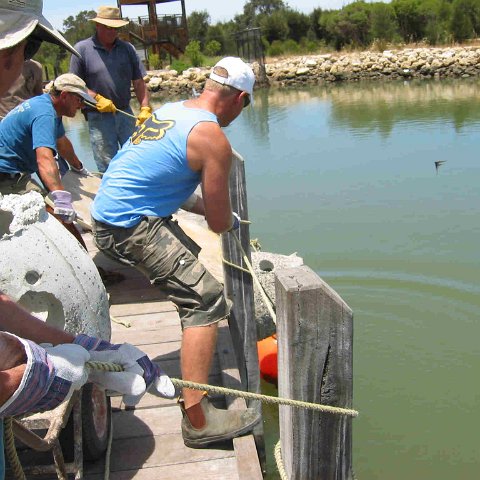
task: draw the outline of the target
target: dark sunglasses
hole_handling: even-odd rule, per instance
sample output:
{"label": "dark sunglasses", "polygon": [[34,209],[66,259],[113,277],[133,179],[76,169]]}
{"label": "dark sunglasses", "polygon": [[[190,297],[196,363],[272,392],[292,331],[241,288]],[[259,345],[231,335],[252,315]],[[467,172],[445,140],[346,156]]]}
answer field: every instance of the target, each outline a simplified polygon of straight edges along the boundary
{"label": "dark sunglasses", "polygon": [[250,106],[251,101],[250,96],[251,95],[245,94],[243,98],[244,99],[243,102],[244,100],[243,108],[246,108],[249,104]]}
{"label": "dark sunglasses", "polygon": [[30,36],[27,40],[24,51],[24,60],[30,60],[38,51],[43,41],[34,37]]}

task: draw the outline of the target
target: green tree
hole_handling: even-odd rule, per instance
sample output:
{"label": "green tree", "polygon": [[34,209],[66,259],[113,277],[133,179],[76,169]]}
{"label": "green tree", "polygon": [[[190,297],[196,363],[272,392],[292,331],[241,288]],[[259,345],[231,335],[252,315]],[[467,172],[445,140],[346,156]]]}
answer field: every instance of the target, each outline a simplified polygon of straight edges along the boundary
{"label": "green tree", "polygon": [[456,41],[462,41],[476,37],[480,30],[480,0],[454,0],[452,7],[452,11],[451,28],[453,36]]}
{"label": "green tree", "polygon": [[301,39],[306,36],[308,32],[311,28],[311,21],[308,15],[299,12],[295,10],[285,9],[283,13],[286,19],[289,30],[288,35],[289,38],[299,43]]}
{"label": "green tree", "polygon": [[405,42],[420,41],[424,36],[425,21],[420,12],[421,8],[422,0],[393,0],[392,5],[395,11],[398,23],[400,34]]}
{"label": "green tree", "polygon": [[369,44],[371,40],[370,33],[370,4],[363,1],[357,1],[347,5],[336,15],[330,19],[329,29],[337,48],[349,44],[355,46],[365,46]]}
{"label": "green tree", "polygon": [[394,9],[391,4],[387,4],[382,2],[371,3],[371,20],[370,35],[372,39],[377,39],[391,42],[397,34],[398,26]]}
{"label": "green tree", "polygon": [[204,47],[210,22],[210,16],[207,11],[193,11],[188,17],[187,21],[190,39],[200,42],[200,46]]}
{"label": "green tree", "polygon": [[284,40],[288,38],[289,32],[289,28],[286,17],[282,11],[276,11],[269,15],[262,15],[259,20],[262,31],[263,36],[270,44],[275,40]]}
{"label": "green tree", "polygon": [[84,10],[79,12],[76,16],[69,16],[63,22],[64,34],[67,39],[72,45],[82,40],[92,36],[95,32],[95,23],[89,20],[96,16],[96,12],[93,10]]}

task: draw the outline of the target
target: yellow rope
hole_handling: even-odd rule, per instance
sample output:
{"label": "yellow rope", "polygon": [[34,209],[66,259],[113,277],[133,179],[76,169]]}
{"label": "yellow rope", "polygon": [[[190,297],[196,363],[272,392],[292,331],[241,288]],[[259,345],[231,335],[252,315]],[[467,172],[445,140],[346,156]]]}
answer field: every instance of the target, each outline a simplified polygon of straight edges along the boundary
{"label": "yellow rope", "polygon": [[223,387],[215,386],[182,380],[175,378],[171,378],[172,383],[176,386],[186,388],[205,391],[244,398],[259,400],[264,403],[279,404],[299,408],[321,411],[325,413],[329,413],[354,417],[358,417],[358,411],[351,409],[296,400],[279,397],[275,397],[251,392],[247,392],[234,389],[230,389]]}
{"label": "yellow rope", "polygon": [[4,423],[4,445],[6,457],[7,458],[14,475],[17,480],[25,480],[26,478],[21,464],[17,454],[15,446],[15,442],[12,425],[12,417],[8,417],[3,419]]}
{"label": "yellow rope", "polygon": [[277,467],[281,480],[289,480],[284,466],[282,457],[281,452],[281,447],[280,440],[278,440],[274,448],[274,456],[276,463]]}

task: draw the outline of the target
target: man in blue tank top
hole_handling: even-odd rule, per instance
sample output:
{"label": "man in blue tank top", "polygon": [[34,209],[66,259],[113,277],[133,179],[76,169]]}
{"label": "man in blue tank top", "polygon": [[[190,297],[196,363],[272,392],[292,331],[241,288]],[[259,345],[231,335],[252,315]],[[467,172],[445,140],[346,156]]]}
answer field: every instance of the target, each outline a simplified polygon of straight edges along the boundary
{"label": "man in blue tank top", "polygon": [[[228,316],[230,308],[223,294],[223,287],[204,267],[197,259],[199,248],[170,217],[179,207],[204,216],[211,230],[221,233],[240,226],[238,216],[232,212],[229,197],[229,177],[232,155],[232,148],[221,128],[231,123],[253,99],[254,72],[240,58],[228,57],[216,63],[200,97],[181,102],[167,104],[155,111],[151,117],[138,127],[130,139],[113,159],[104,177],[91,209],[95,242],[100,250],[119,261],[136,267],[161,289],[178,308],[183,332],[181,352],[182,379],[200,383],[208,383],[208,376],[215,348],[218,322]],[[192,448],[201,448],[210,443],[234,438],[252,429],[260,418],[254,410],[230,411],[215,409],[202,392],[184,388],[180,403],[183,415],[182,428],[184,443]],[[194,189],[201,184],[202,196],[197,196]]]}

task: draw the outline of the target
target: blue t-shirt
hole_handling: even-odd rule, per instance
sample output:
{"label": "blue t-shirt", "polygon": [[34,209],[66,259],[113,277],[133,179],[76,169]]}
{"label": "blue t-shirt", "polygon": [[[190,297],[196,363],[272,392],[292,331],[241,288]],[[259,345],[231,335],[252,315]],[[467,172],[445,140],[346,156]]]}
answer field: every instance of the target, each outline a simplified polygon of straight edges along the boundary
{"label": "blue t-shirt", "polygon": [[107,224],[127,228],[134,226],[145,216],[168,217],[177,210],[190,196],[199,184],[201,179],[201,174],[192,170],[187,162],[187,140],[192,129],[200,122],[218,122],[214,114],[205,110],[185,107],[183,102],[168,103],[154,112],[152,116],[137,129],[129,140],[112,160],[103,178],[99,189],[91,208],[91,213],[94,219]]}
{"label": "blue t-shirt", "polygon": [[146,71],[137,54],[132,44],[117,39],[111,51],[106,50],[95,36],[76,43],[75,48],[80,54],[82,58],[72,55],[70,63],[70,72],[75,74],[84,80],[88,88],[113,101],[116,107],[124,110],[129,104],[131,96],[131,82],[142,78],[146,75]]}
{"label": "blue t-shirt", "polygon": [[0,172],[7,173],[38,173],[38,167],[35,149],[41,147],[50,148],[56,155],[56,140],[65,134],[61,119],[57,115],[49,94],[44,94],[25,101],[10,111],[0,124]]}

